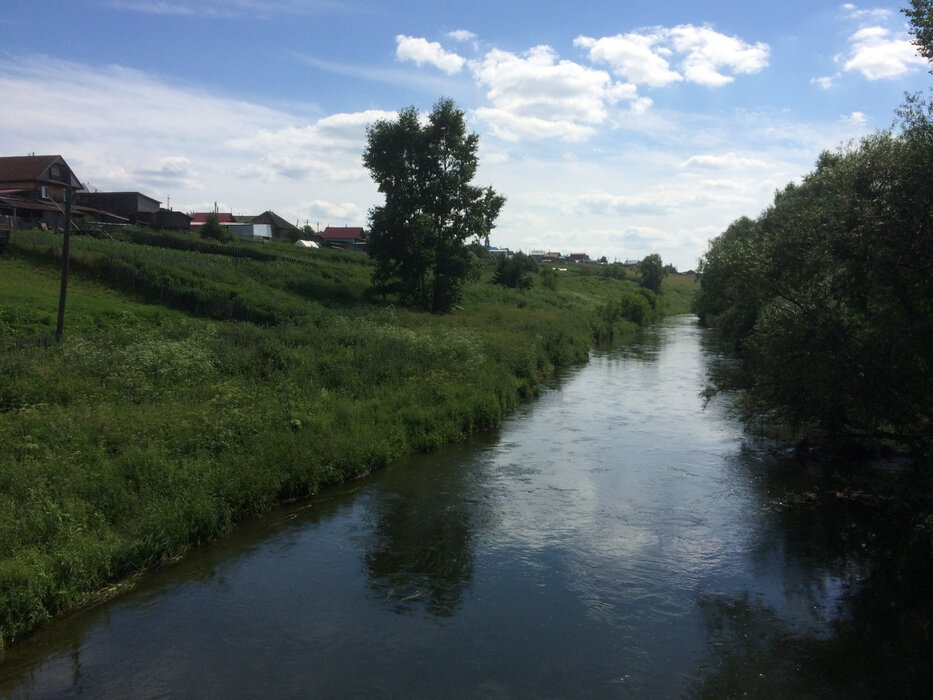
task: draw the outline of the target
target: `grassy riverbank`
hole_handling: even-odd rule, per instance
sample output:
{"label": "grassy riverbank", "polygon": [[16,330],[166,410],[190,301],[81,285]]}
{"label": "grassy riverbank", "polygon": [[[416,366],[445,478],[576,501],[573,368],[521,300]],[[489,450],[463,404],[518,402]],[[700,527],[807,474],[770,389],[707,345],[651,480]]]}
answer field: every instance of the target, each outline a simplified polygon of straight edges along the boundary
{"label": "grassy riverbank", "polygon": [[[467,288],[463,308],[445,317],[403,310],[365,297],[371,269],[366,256],[277,245],[224,245],[140,233],[115,239],[74,238],[64,342],[53,342],[58,295],[61,236],[38,232],[14,232],[8,250],[0,256],[0,644],[10,641],[120,579],[182,553],[187,547],[219,536],[241,518],[268,510],[275,502],[308,496],[323,486],[363,475],[403,454],[425,450],[495,426],[518,402],[537,393],[540,379],[558,367],[585,361],[592,343],[635,331],[633,307],[647,300],[632,281],[617,279],[598,267],[574,268],[523,293],[494,284],[490,263]],[[655,309],[638,317],[645,324],[658,314],[685,311],[693,291],[693,279],[671,277]]]}

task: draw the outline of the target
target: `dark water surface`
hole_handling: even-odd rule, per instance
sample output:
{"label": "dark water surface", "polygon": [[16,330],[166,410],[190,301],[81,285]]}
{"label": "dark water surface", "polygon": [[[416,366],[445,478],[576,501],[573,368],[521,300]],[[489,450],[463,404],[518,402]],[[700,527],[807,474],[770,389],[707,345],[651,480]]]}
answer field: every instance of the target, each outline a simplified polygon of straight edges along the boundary
{"label": "dark water surface", "polygon": [[913,545],[897,522],[855,505],[819,504],[826,480],[809,483],[783,456],[749,441],[716,402],[704,410],[699,391],[717,353],[691,318],[679,316],[621,348],[594,354],[589,365],[566,373],[538,400],[522,408],[498,433],[395,464],[375,476],[243,525],[232,536],[146,578],[135,590],[115,600],[57,621],[9,651],[0,659],[0,696],[184,697],[675,697],[924,696],[932,686],[930,551]]}

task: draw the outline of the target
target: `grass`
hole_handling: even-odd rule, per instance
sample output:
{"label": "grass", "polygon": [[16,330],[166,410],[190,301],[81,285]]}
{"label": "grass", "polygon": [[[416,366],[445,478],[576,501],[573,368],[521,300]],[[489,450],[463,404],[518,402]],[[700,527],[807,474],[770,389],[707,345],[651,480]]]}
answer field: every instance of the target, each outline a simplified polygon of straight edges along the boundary
{"label": "grass", "polygon": [[673,277],[653,308],[634,283],[570,269],[552,285],[521,292],[491,284],[491,266],[468,285],[460,311],[441,317],[365,300],[371,266],[363,255],[304,250],[282,245],[219,245],[140,232],[106,240],[75,237],[63,343],[53,342],[59,289],[60,237],[49,233],[16,231],[0,261],[0,643],[10,643],[62,610],[75,606],[114,582],[183,553],[188,547],[221,536],[239,520],[284,500],[306,497],[327,485],[361,476],[408,452],[430,450],[473,432],[494,428],[520,401],[537,394],[540,379],[562,366],[585,361],[594,342],[618,337],[647,322],[661,313],[684,310],[689,287]]}

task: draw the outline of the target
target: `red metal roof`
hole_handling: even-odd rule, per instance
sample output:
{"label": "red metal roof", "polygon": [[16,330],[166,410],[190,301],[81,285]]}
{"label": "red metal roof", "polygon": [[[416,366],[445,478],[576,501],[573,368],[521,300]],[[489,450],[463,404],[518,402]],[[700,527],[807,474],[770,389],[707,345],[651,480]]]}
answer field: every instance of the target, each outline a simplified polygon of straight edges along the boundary
{"label": "red metal roof", "polygon": [[318,235],[323,239],[344,239],[361,240],[365,237],[363,235],[364,229],[361,227],[332,227],[328,226]]}
{"label": "red metal roof", "polygon": [[[212,212],[197,212],[192,215],[191,220],[191,224],[205,223]],[[217,216],[220,223],[237,223],[232,213],[217,213]]]}

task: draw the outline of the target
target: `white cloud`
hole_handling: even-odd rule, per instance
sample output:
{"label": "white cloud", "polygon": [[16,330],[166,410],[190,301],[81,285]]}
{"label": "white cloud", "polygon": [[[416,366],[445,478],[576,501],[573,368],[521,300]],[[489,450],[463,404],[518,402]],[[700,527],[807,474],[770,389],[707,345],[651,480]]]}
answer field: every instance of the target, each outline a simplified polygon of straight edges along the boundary
{"label": "white cloud", "polygon": [[698,168],[719,170],[724,169],[749,168],[765,168],[768,164],[760,159],[741,157],[732,151],[723,155],[712,155],[708,154],[691,156],[683,164],[683,168]]}
{"label": "white cloud", "polygon": [[658,33],[646,35],[633,33],[597,39],[581,36],[575,38],[574,45],[588,49],[590,61],[608,63],[614,72],[633,84],[657,87],[683,80],[683,76],[671,69],[668,62],[655,47],[664,36]]}
{"label": "white cloud", "polygon": [[889,30],[879,26],[862,28],[850,37],[852,47],[850,56],[843,66],[846,71],[858,71],[868,80],[890,79],[899,77],[915,69],[926,65],[926,61],[918,54],[915,46],[907,38],[891,38]]}
{"label": "white cloud", "polygon": [[467,30],[455,30],[448,33],[447,36],[458,42],[472,42],[477,39],[477,35]]}
{"label": "white cloud", "polygon": [[829,76],[817,77],[811,78],[811,84],[817,85],[824,90],[828,90],[832,88],[839,74],[833,76]]}
{"label": "white cloud", "polygon": [[850,115],[843,117],[841,121],[846,124],[859,127],[864,127],[867,123],[867,117],[862,111],[853,111]]}
{"label": "white cloud", "polygon": [[594,132],[590,126],[608,121],[611,105],[627,99],[643,110],[645,103],[639,100],[634,85],[613,81],[608,73],[565,60],[558,60],[556,53],[548,46],[536,46],[522,57],[497,49],[488,52],[482,60],[471,63],[474,78],[487,88],[487,96],[493,107],[476,109],[476,115],[488,122],[493,131],[503,138],[514,140],[524,136],[535,138],[559,137],[569,140],[581,140]]}
{"label": "white cloud", "polygon": [[869,18],[875,21],[886,19],[890,17],[891,11],[884,8],[878,8],[867,10],[862,10],[851,3],[844,3],[841,8],[849,18],[861,20]]}
{"label": "white cloud", "polygon": [[492,108],[479,108],[474,111],[475,116],[486,124],[491,134],[505,141],[514,142],[524,139],[540,140],[549,139],[561,139],[572,142],[580,142],[592,137],[596,132],[594,128],[576,123],[570,120],[558,120],[527,116],[519,116],[507,110]]}
{"label": "white cloud", "polygon": [[588,193],[578,196],[565,206],[564,212],[568,214],[592,214],[613,217],[637,215],[662,216],[682,207],[697,205],[700,199],[695,193],[675,192],[669,189],[637,195],[615,195],[600,191]]}
{"label": "white cloud", "polygon": [[322,200],[315,200],[306,205],[317,223],[318,219],[322,227],[329,225],[339,226],[350,225],[345,222],[361,222],[365,217],[365,211],[357,204],[353,202],[333,202]]}
{"label": "white cloud", "polygon": [[[229,202],[240,214],[272,209],[289,220],[308,218],[302,204],[311,196],[335,204],[328,210],[345,221],[364,225],[365,211],[378,196],[361,162],[366,125],[380,118],[394,118],[396,113],[377,110],[327,116],[309,124],[290,114],[241,101],[212,96],[207,90],[176,87],[137,71],[115,66],[103,68],[69,63],[45,57],[12,61],[0,60],[0,94],[16,94],[20,110],[0,110],[0,133],[4,133],[4,149],[10,154],[36,152],[61,153],[82,181],[102,190],[138,190],[165,202],[170,195],[173,208],[185,211],[203,208],[208,201]],[[355,201],[355,211],[338,205]]]}
{"label": "white cloud", "polygon": [[414,62],[419,66],[425,63],[431,64],[449,75],[453,75],[461,70],[465,63],[465,59],[454,53],[448,52],[437,42],[430,42],[423,38],[419,38],[402,35],[397,35],[396,40],[397,46],[396,55],[401,60],[409,60]]}
{"label": "white cloud", "polygon": [[360,161],[366,126],[380,119],[395,119],[396,113],[377,110],[370,110],[362,112],[349,114],[336,114],[319,120],[313,124],[299,127],[289,126],[276,130],[261,129],[250,134],[233,139],[228,142],[230,148],[253,154],[267,169],[268,173],[290,179],[303,179],[314,173],[324,175],[333,181],[340,182],[365,178],[366,173]]}
{"label": "white cloud", "polygon": [[682,63],[685,78],[690,81],[713,87],[732,82],[733,78],[722,73],[721,69],[727,69],[736,74],[749,74],[758,72],[768,65],[769,47],[761,42],[751,45],[735,37],[730,37],[715,31],[709,27],[698,27],[691,25],[681,25],[671,30],[674,49],[679,52],[687,54]]}
{"label": "white cloud", "polygon": [[[581,36],[574,41],[575,45],[589,50],[590,61],[609,63],[614,73],[635,84],[659,87],[685,80],[711,87],[717,87],[733,81],[732,74],[756,73],[768,65],[769,47],[764,43],[749,44],[738,38],[719,33],[708,26],[680,25],[672,28],[657,27],[646,33],[632,33],[597,39]],[[671,68],[670,59],[675,53],[683,56],[679,64],[680,72]]]}

